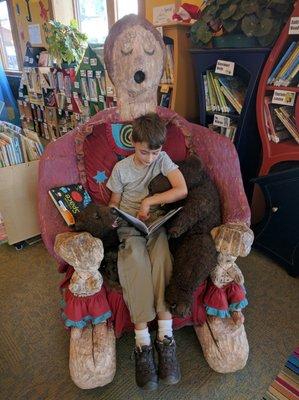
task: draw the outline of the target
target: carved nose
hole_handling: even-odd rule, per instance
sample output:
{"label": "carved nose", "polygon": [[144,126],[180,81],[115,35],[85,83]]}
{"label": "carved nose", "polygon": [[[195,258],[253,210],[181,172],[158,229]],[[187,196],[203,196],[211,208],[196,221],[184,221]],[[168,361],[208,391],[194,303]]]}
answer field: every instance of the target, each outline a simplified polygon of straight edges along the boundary
{"label": "carved nose", "polygon": [[141,84],[145,79],[145,75],[143,71],[139,70],[134,74],[134,79],[136,83]]}

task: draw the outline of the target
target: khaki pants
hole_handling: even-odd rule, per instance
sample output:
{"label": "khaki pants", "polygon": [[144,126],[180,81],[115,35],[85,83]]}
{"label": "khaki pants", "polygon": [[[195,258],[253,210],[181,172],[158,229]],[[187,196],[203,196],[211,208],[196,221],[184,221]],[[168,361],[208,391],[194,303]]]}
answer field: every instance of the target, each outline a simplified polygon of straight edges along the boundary
{"label": "khaki pants", "polygon": [[118,235],[121,243],[119,247],[118,258],[118,270],[120,282],[123,290],[123,296],[129,310],[132,322],[135,323],[148,322],[152,320],[156,317],[156,313],[168,311],[164,299],[164,293],[172,272],[172,261],[167,238],[165,228],[161,228],[153,234],[146,238],[135,228],[128,226],[121,226],[118,230]]}

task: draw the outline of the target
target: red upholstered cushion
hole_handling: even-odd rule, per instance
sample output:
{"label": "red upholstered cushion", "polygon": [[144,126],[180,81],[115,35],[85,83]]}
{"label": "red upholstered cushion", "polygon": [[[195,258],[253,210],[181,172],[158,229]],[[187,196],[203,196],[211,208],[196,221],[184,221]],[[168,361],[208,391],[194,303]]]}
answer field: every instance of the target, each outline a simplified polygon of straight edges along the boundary
{"label": "red upholstered cushion", "polygon": [[[107,181],[116,162],[122,158],[132,153],[133,149],[125,146],[116,134],[117,128],[113,133],[112,124],[108,123],[98,125],[94,125],[91,135],[87,135],[83,145],[84,161],[84,166],[86,174],[86,183],[88,191],[95,202],[107,204],[110,198],[110,193],[106,186]],[[167,140],[162,149],[166,151],[173,161],[180,161],[186,158],[187,150],[185,142],[185,138],[179,127],[169,123],[167,129]]]}

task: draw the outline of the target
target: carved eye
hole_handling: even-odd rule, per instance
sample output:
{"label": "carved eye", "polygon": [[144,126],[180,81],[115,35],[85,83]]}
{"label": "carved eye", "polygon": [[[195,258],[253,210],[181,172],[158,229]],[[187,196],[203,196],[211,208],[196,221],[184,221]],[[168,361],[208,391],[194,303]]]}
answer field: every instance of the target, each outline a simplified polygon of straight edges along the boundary
{"label": "carved eye", "polygon": [[155,48],[154,48],[150,50],[144,48],[144,52],[149,55],[153,55],[155,52]]}
{"label": "carved eye", "polygon": [[134,49],[124,50],[126,49],[121,49],[121,51],[122,55],[126,56],[132,54],[133,50]]}
{"label": "carved eye", "polygon": [[94,218],[97,220],[101,219],[100,214],[99,213],[95,213]]}
{"label": "carved eye", "polygon": [[127,38],[125,38],[121,45],[121,51],[122,55],[126,56],[132,54],[133,50],[132,39],[131,41],[129,37]]}

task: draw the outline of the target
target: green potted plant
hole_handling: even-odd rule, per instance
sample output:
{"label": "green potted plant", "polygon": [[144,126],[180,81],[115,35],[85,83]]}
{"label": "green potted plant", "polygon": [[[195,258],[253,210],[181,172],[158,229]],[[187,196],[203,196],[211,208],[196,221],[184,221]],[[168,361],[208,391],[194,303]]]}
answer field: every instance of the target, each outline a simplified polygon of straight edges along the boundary
{"label": "green potted plant", "polygon": [[293,8],[293,1],[279,0],[207,0],[205,8],[202,12],[199,20],[191,27],[190,36],[193,43],[199,47],[211,47],[211,43],[216,47],[268,47],[273,45],[287,19],[291,13]]}
{"label": "green potted plant", "polygon": [[49,22],[44,24],[44,28],[46,36],[46,41],[48,45],[48,50],[50,55],[55,59],[58,66],[61,67],[62,63],[64,62],[68,64],[74,63],[79,64],[83,56],[85,49],[87,45],[87,36],[79,31],[75,20],[71,20],[70,25],[68,26],[54,20],[50,20]]}

